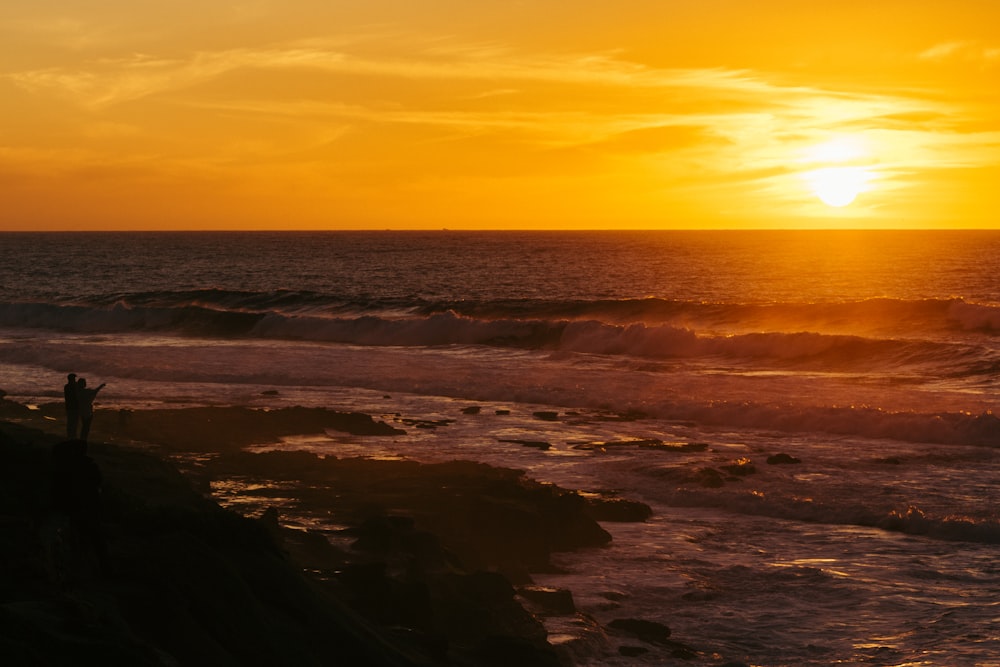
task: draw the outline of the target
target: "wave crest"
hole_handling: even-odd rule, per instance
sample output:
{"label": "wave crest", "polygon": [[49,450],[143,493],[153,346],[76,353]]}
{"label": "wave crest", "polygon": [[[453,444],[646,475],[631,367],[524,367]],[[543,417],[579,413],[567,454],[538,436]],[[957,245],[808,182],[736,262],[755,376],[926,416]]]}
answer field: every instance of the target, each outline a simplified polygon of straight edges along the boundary
{"label": "wave crest", "polygon": [[[248,293],[202,290],[192,292],[120,296],[99,305],[36,303],[0,303],[0,326],[89,334],[139,332],[205,337],[303,340],[370,346],[420,346],[477,345],[649,359],[711,358],[736,363],[762,362],[773,368],[848,371],[873,367],[902,369],[920,364],[949,369],[950,377],[989,375],[997,369],[1000,359],[978,345],[919,338],[914,331],[907,337],[885,337],[873,334],[829,333],[793,329],[740,332],[703,329],[671,322],[634,321],[650,308],[670,310],[680,321],[679,310],[722,309],[730,314],[746,307],[635,301],[542,308],[537,304],[493,303],[490,318],[482,315],[483,304],[445,310],[412,302],[348,302],[300,292]],[[953,300],[946,306],[934,301],[932,307],[949,312],[965,328],[983,332],[1000,320],[1000,310]],[[620,323],[594,317],[582,319],[612,305],[620,318],[628,309],[631,321]]]}

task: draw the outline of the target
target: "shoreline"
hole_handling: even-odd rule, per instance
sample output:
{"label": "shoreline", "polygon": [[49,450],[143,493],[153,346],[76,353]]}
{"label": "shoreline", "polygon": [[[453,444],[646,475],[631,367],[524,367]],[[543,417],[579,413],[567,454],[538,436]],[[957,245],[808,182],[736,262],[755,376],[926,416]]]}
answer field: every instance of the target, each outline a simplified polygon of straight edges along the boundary
{"label": "shoreline", "polygon": [[[108,410],[95,419],[94,441],[90,452],[105,475],[104,525],[115,572],[115,587],[92,572],[88,582],[112,608],[123,603],[114,590],[122,576],[134,586],[138,570],[152,576],[150,562],[138,567],[135,553],[180,532],[187,535],[180,560],[192,560],[188,550],[207,549],[225,562],[255,560],[265,572],[248,573],[248,578],[269,580],[278,568],[309,596],[287,604],[328,605],[349,617],[347,634],[362,633],[357,664],[560,665],[572,665],[575,652],[640,655],[656,648],[678,657],[696,652],[669,638],[669,628],[625,623],[606,629],[575,611],[571,592],[534,587],[530,574],[551,571],[552,552],[601,547],[612,539],[597,521],[643,521],[650,508],[621,498],[589,499],[574,491],[528,480],[523,472],[464,461],[428,465],[404,460],[339,459],[300,452],[247,453],[241,448],[275,437],[331,428],[358,435],[387,433],[392,428],[363,414],[297,408],[267,412],[238,408],[203,408],[123,413],[117,422]],[[34,478],[44,477],[49,448],[61,440],[58,403],[32,409],[4,400],[0,404],[0,432],[4,433],[5,456],[15,449],[34,462]],[[584,645],[551,645],[541,619],[549,616],[579,628]],[[171,655],[182,650],[147,630],[140,644]],[[151,560],[173,574],[200,581],[181,586],[193,590],[204,584],[198,565],[180,574],[156,557]],[[35,493],[34,516],[21,516],[21,527],[44,523],[44,499]],[[286,511],[323,518],[313,526],[287,525]],[[251,488],[250,502],[218,504],[221,486],[236,497]],[[227,607],[226,595],[202,603]],[[52,586],[34,572],[38,591]],[[142,586],[155,588],[155,579],[141,578]],[[203,534],[210,524],[217,535]]]}

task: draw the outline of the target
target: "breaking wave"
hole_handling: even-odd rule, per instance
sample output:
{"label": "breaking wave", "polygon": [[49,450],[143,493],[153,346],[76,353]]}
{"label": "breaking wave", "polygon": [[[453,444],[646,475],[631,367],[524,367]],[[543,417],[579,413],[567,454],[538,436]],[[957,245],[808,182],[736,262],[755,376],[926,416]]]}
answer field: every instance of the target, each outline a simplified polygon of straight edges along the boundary
{"label": "breaking wave", "polygon": [[[962,413],[917,406],[906,412],[837,403],[835,395],[810,397],[814,387],[830,385],[805,380],[839,374],[870,389],[862,396],[876,397],[881,387],[911,382],[981,395],[993,391],[1000,369],[995,333],[1000,329],[1000,308],[957,300],[905,301],[887,300],[837,304],[711,304],[654,299],[580,302],[559,301],[430,302],[418,299],[340,299],[316,292],[278,291],[266,293],[213,290],[111,295],[85,303],[0,303],[0,327],[17,330],[11,340],[31,341],[39,330],[82,337],[134,333],[139,343],[130,355],[120,351],[104,360],[104,372],[123,377],[152,377],[180,381],[241,381],[239,368],[221,375],[216,364],[204,368],[187,358],[160,363],[167,350],[156,347],[161,337],[246,341],[265,351],[269,341],[299,341],[315,351],[315,342],[337,358],[328,377],[300,362],[255,368],[252,380],[264,384],[326,383],[461,396],[476,367],[441,369],[440,363],[462,364],[460,356],[448,355],[448,346],[474,346],[477,354],[499,352],[506,361],[490,370],[495,380],[477,389],[477,398],[559,404],[568,399],[583,407],[639,410],[657,418],[789,432],[806,431],[929,442],[1000,446],[1000,421],[991,414]],[[58,344],[7,345],[2,356],[6,363],[77,367],[77,348],[64,335]],[[781,386],[785,404],[773,404],[763,396],[747,403],[724,393],[726,382],[741,377],[763,388]],[[910,334],[849,333],[850,326],[834,327],[857,317],[855,328],[893,326]],[[572,376],[577,361],[606,375],[593,386]],[[528,383],[516,374],[545,359],[545,374]],[[356,360],[350,350],[330,352],[330,343],[369,347],[371,353]],[[514,349],[532,361],[512,363],[511,378],[499,378]],[[421,359],[401,373],[396,359]],[[385,359],[379,372],[372,366],[375,355]],[[785,319],[785,328],[758,325]],[[576,387],[570,399],[558,387]],[[951,335],[935,335],[950,326]]]}
{"label": "breaking wave", "polygon": [[311,314],[324,317],[341,316],[427,317],[448,312],[478,320],[592,320],[615,324],[645,323],[649,325],[664,324],[708,330],[720,329],[791,330],[823,331],[858,326],[899,331],[975,331],[1000,334],[1000,305],[968,302],[960,298],[911,300],[884,298],[855,301],[803,303],[735,303],[677,300],[651,297],[638,299],[546,299],[532,298],[439,300],[420,298],[374,298],[350,297],[306,290],[240,291],[217,289],[196,289],[176,291],[116,293],[92,297],[83,302],[7,303],[4,307],[23,306],[29,309],[73,305],[85,308],[110,309],[118,313],[148,309],[160,311],[194,308],[209,312],[225,312],[255,314]]}
{"label": "breaking wave", "polygon": [[372,346],[421,346],[476,345],[653,359],[713,358],[733,362],[765,362],[769,367],[842,371],[876,364],[883,369],[928,364],[955,370],[951,374],[988,375],[1000,370],[1000,360],[974,342],[976,335],[956,336],[955,332],[974,332],[989,343],[1000,330],[1000,307],[949,300],[869,300],[851,303],[746,305],[687,302],[658,299],[587,301],[506,300],[485,302],[430,302],[418,299],[342,299],[314,292],[280,291],[263,293],[212,290],[111,295],[84,303],[0,303],[0,326],[88,334],[136,332],[198,337],[298,340]]}

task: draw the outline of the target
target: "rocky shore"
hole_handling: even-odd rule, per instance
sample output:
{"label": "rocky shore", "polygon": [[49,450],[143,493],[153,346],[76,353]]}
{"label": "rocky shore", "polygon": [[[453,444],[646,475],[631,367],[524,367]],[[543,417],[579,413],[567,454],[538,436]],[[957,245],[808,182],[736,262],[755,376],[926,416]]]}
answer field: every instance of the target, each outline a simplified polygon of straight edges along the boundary
{"label": "rocky shore", "polygon": [[[53,459],[60,446],[58,405],[34,409],[0,400],[0,541],[0,662],[5,664],[200,665],[568,665],[572,655],[549,644],[541,618],[547,614],[573,616],[572,593],[533,587],[531,574],[550,571],[553,552],[605,546],[611,538],[597,520],[644,520],[650,511],[643,505],[616,498],[596,499],[528,479],[519,471],[466,462],[426,464],[402,460],[337,459],[300,452],[247,453],[242,447],[286,435],[334,429],[358,435],[385,434],[390,427],[361,414],[297,408],[268,412],[228,408],[202,408],[99,415],[108,427],[87,450],[103,477],[98,516],[92,522],[54,504]],[[241,512],[224,509],[211,496],[226,496]],[[298,525],[289,525],[285,515],[298,517]],[[670,631],[659,628],[662,642]]]}

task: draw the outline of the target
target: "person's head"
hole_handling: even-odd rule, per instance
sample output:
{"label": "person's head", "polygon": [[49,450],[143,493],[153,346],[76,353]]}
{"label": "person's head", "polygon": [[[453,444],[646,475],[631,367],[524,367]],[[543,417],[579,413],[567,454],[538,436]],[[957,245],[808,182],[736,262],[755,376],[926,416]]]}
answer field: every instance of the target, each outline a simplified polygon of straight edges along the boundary
{"label": "person's head", "polygon": [[86,379],[84,378],[79,378],[78,382],[77,383],[81,388],[86,386]]}
{"label": "person's head", "polygon": [[67,375],[67,379],[70,384],[73,384],[76,380],[77,377],[75,373],[71,373]]}

